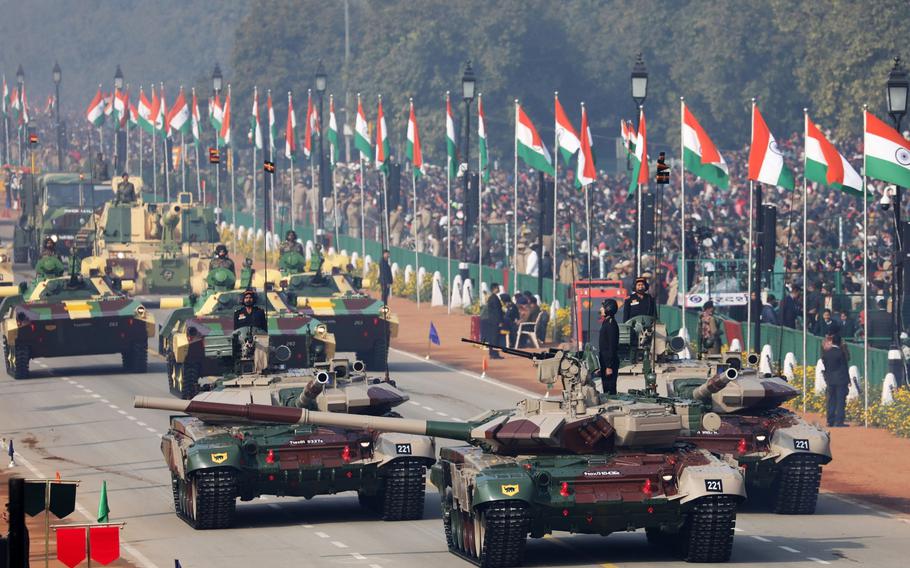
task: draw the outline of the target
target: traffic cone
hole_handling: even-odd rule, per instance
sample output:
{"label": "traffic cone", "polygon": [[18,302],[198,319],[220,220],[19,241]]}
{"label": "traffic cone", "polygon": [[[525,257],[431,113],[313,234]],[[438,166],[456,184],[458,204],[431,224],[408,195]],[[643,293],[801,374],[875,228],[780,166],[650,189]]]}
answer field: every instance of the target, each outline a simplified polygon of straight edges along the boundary
{"label": "traffic cone", "polygon": [[484,354],[482,361],[482,370],[481,377],[486,377],[486,373],[488,366],[488,359],[486,354]]}
{"label": "traffic cone", "polygon": [[59,471],[56,471],[55,474],[55,480],[59,482],[60,480],[61,482],[61,476]]}

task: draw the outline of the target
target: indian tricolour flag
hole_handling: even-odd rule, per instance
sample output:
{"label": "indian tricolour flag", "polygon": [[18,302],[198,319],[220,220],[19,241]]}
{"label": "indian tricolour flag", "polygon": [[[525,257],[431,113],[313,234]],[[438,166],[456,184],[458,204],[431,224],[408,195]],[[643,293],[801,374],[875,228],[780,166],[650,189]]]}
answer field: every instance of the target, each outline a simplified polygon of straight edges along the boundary
{"label": "indian tricolour flag", "polygon": [[231,88],[229,84],[228,90],[223,109],[221,127],[218,134],[218,144],[221,146],[229,146],[231,143]]}
{"label": "indian tricolour flag", "polygon": [[782,153],[756,105],[752,104],[752,136],[749,160],[749,170],[748,175],[750,180],[772,185],[783,187],[790,190],[794,190],[794,177],[792,171],[785,165]]}
{"label": "indian tricolour flag", "polygon": [[632,195],[636,189],[638,185],[647,185],[649,178],[649,171],[647,147],[646,122],[643,109],[640,109],[640,113],[638,130],[634,138],[634,152],[631,154],[632,170],[628,195]]}
{"label": "indian tricolour flag", "polygon": [[2,106],[2,115],[7,117],[9,110],[9,98],[10,96],[8,86],[4,75],[2,78],[2,91],[0,91],[0,96],[2,96],[2,103],[0,103]]}
{"label": "indian tricolour flag", "polygon": [[837,150],[816,125],[811,121],[806,112],[805,119],[805,155],[804,174],[807,179],[851,193],[862,196],[862,178],[851,165]]}
{"label": "indian tricolour flag", "polygon": [[389,157],[390,149],[388,139],[388,133],[383,111],[381,95],[378,95],[377,123],[375,161],[375,165],[376,169],[381,171],[387,175],[389,170]]}
{"label": "indian tricolour flag", "polygon": [[715,145],[682,100],[682,139],[684,168],[707,182],[724,189],[729,188],[729,172],[727,164]]}
{"label": "indian tricolour flag", "polygon": [[636,135],[634,127],[631,122],[621,118],[621,138],[626,151],[630,154],[634,152],[634,139]]}
{"label": "indian tricolour flag", "polygon": [[580,187],[584,187],[594,182],[596,178],[596,171],[592,146],[592,139],[585,107],[582,102],[581,111],[581,137],[577,160],[576,179],[576,185]]}
{"label": "indian tricolour flag", "polygon": [[[139,126],[148,133],[154,135],[154,125],[155,117],[157,114],[157,108],[155,108],[153,103],[148,100],[142,88],[140,88],[138,111],[138,116]],[[152,87],[153,93],[153,100],[155,99],[154,92],[154,87]]]}
{"label": "indian tricolour flag", "polygon": [[217,94],[210,100],[209,107],[209,117],[210,123],[217,136],[220,133],[223,120],[224,112],[219,95]]}
{"label": "indian tricolour flag", "polygon": [[191,114],[182,86],[167,118],[167,125],[174,131],[185,135],[190,126]]}
{"label": "indian tricolour flag", "polygon": [[293,107],[292,94],[289,90],[288,95],[288,107],[286,124],[285,157],[293,163],[294,157],[296,150],[296,117]]}
{"label": "indian tricolour flag", "polygon": [[482,173],[482,178],[484,182],[489,181],[490,174],[488,150],[487,137],[485,125],[485,117],[483,109],[482,94],[478,94],[478,131],[479,153],[479,169]]}
{"label": "indian tricolour flag", "polygon": [[338,131],[337,123],[335,115],[334,102],[333,95],[330,95],[329,116],[329,121],[326,136],[329,143],[329,161],[330,167],[334,168],[339,156]]}
{"label": "indian tricolour flag", "polygon": [[554,94],[555,122],[555,128],[557,149],[562,156],[565,163],[569,165],[573,156],[580,148],[580,139],[564,110],[558,98],[558,94]]}
{"label": "indian tricolour flag", "polygon": [[447,177],[451,179],[456,178],[458,166],[457,159],[457,151],[454,122],[449,93],[447,90],[446,95],[446,142],[447,164]]}
{"label": "indian tricolour flag", "polygon": [[554,169],[551,157],[545,145],[529,118],[524,112],[517,100],[515,104],[516,111],[515,128],[515,143],[516,159],[520,158],[530,167],[554,176]]}
{"label": "indian tricolour flag", "polygon": [[270,159],[274,160],[275,148],[276,150],[277,130],[277,124],[272,102],[270,89],[267,93],[267,109],[269,133],[269,153]]}
{"label": "indian tricolour flag", "polygon": [[100,87],[99,88],[94,97],[91,101],[87,109],[86,119],[95,127],[99,127],[103,124],[105,117],[104,113],[105,103]]}
{"label": "indian tricolour flag", "polygon": [[905,187],[910,187],[910,143],[901,136],[899,132],[888,125],[867,110],[864,114],[864,148],[865,170],[866,175],[872,178]]}
{"label": "indian tricolour flag", "polygon": [[194,144],[199,144],[201,140],[201,117],[198,104],[197,96],[193,87],[192,93],[191,128]]}
{"label": "indian tricolour flag", "polygon": [[311,94],[311,90],[308,88],[308,95],[307,108],[305,116],[305,121],[304,144],[303,149],[305,158],[309,159],[312,154],[316,125],[316,113]]}
{"label": "indian tricolour flag", "polygon": [[409,102],[409,119],[407,129],[407,135],[406,156],[411,160],[414,178],[416,178],[422,175],[423,162],[420,142],[419,131],[412,98]]}
{"label": "indian tricolour flag", "polygon": [[112,115],[114,120],[113,124],[124,125],[127,113],[128,105],[128,99],[124,90],[118,89],[113,95],[112,106],[113,104],[113,110]]}
{"label": "indian tricolour flag", "polygon": [[354,137],[355,147],[359,152],[362,160],[368,162],[372,159],[372,145],[370,139],[369,127],[363,109],[360,96],[358,92],[357,114],[355,124],[355,135]]}
{"label": "indian tricolour flag", "polygon": [[258,91],[258,87],[254,87],[254,91],[253,104],[251,112],[250,123],[249,140],[254,146],[254,150],[262,150],[263,146],[262,131],[259,118]]}

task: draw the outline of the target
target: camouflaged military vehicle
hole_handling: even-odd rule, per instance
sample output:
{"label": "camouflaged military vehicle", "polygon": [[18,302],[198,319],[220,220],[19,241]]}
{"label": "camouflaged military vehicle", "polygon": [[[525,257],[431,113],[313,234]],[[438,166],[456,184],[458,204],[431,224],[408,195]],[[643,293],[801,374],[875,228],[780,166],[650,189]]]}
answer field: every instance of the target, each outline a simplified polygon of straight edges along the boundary
{"label": "camouflaged military vehicle", "polygon": [[171,294],[204,291],[209,262],[215,245],[220,239],[213,211],[193,202],[191,193],[186,192],[178,194],[174,203],[143,203],[140,197],[135,203],[127,204],[107,203],[97,221],[96,255],[82,260],[82,271],[84,275],[103,274],[108,267],[112,276],[120,280],[124,288],[138,293]]}
{"label": "camouflaged military vehicle", "polygon": [[[731,353],[692,360],[679,359],[677,353],[683,351],[685,341],[675,337],[671,345],[661,340],[665,336],[658,327],[654,333],[657,344],[655,360],[651,366],[642,352],[651,328],[651,322],[643,321],[641,336],[643,343],[629,343],[629,360],[636,362],[620,369],[620,379],[631,374],[645,377],[645,389],[631,392],[641,396],[655,396],[654,401],[672,403],[684,416],[683,422],[686,429],[682,438],[720,457],[743,472],[750,494],[768,495],[773,511],[783,514],[811,514],[815,512],[823,465],[831,461],[830,435],[826,431],[781,406],[798,395],[798,391],[781,377],[761,375],[756,368],[758,361],[757,354],[748,355],[744,364],[742,353]],[[706,429],[702,415],[712,427]],[[691,420],[685,417],[697,408]]]}
{"label": "camouflaged military vehicle", "polygon": [[[207,277],[209,288],[201,295],[178,299],[185,305],[172,312],[159,331],[159,353],[166,358],[169,387],[173,393],[187,400],[197,393],[199,377],[219,376],[232,369],[234,356],[232,337],[235,311],[241,306],[243,290],[234,289],[234,276],[228,269],[216,268]],[[333,357],[335,350],[334,338],[323,323],[307,314],[300,313],[286,303],[279,293],[270,291],[259,295],[258,304],[266,313],[270,346],[276,348],[283,345],[291,351],[290,358],[280,363],[287,368],[304,368]],[[168,299],[162,299],[162,307],[169,306]]]}
{"label": "camouflaged military vehicle", "polygon": [[586,359],[567,352],[555,351],[527,356],[536,359],[539,380],[549,385],[562,381],[562,398],[524,399],[515,408],[489,411],[465,422],[427,421],[330,413],[301,408],[277,407],[252,403],[243,405],[136,398],[136,407],[176,410],[190,409],[195,413],[287,424],[309,424],[433,436],[463,441],[469,445],[442,448],[439,461],[432,467],[430,478],[441,494],[445,535],[450,551],[483,567],[504,567],[520,565],[528,535],[538,538],[554,531],[606,535],[612,532],[645,528],[650,540],[671,546],[686,560],[696,562],[726,561],[732,548],[737,503],[745,497],[744,483],[739,471],[702,449],[676,442],[681,430],[681,418],[660,404],[604,398],[587,381],[590,366]]}
{"label": "camouflaged military vehicle", "polygon": [[28,378],[30,361],[38,358],[121,353],[124,370],[140,373],[147,372],[148,339],[155,335],[155,318],[139,301],[117,294],[100,278],[83,279],[82,275],[76,275],[36,280],[29,285],[23,282],[19,287],[20,294],[5,298],[0,307],[2,322],[3,346],[7,372],[16,379]]}
{"label": "camouflaged military vehicle", "polygon": [[0,244],[0,297],[4,297],[17,294],[17,290],[15,286],[13,268],[13,246]]}
{"label": "camouflaged military vehicle", "polygon": [[357,358],[363,361],[369,370],[376,371],[384,370],[387,363],[390,339],[397,337],[399,321],[381,301],[373,298],[361,290],[362,280],[341,271],[341,267],[320,263],[320,270],[303,271],[305,260],[298,252],[282,253],[279,263],[281,278],[278,284],[290,304],[295,305],[300,312],[314,316],[324,323],[335,337],[337,351],[356,353]]}
{"label": "camouflaged military vehicle", "polygon": [[[261,336],[248,343],[238,335],[239,364],[250,367],[238,369],[239,375],[205,382],[206,391],[196,395],[191,401],[165,407],[186,412],[191,416],[171,416],[171,427],[162,439],[161,449],[172,475],[174,506],[178,516],[196,529],[228,528],[232,523],[238,496],[244,502],[262,495],[307,497],[357,490],[361,504],[377,512],[382,519],[391,521],[421,519],[424,507],[426,469],[435,462],[435,444],[427,436],[387,433],[364,429],[293,424],[265,424],[196,410],[200,404],[217,406],[256,404],[276,410],[303,408],[324,412],[394,417],[393,408],[409,400],[392,382],[366,376],[362,362],[335,359],[310,369],[285,372],[266,368],[269,350]],[[280,347],[279,358],[285,358],[291,353]]]}

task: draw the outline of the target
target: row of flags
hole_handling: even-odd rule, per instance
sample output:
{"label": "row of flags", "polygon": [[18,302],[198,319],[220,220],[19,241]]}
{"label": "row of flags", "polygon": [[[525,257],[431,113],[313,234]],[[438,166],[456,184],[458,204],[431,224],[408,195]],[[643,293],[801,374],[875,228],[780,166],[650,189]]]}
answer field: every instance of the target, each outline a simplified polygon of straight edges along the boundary
{"label": "row of flags", "polygon": [[0,103],[0,109],[3,117],[13,117],[19,128],[25,127],[30,122],[29,107],[25,86],[23,83],[18,90],[15,86],[11,91],[3,75],[2,82],[2,103]]}
{"label": "row of flags", "polygon": [[[120,90],[106,96],[99,87],[87,110],[86,119],[98,128],[110,117],[113,123],[125,127],[139,126],[151,134],[169,136],[178,133],[191,136],[193,143],[200,143],[202,126],[197,96],[194,89],[189,100],[182,89],[169,110],[166,103],[164,88],[151,90],[151,101],[140,88],[138,107],[131,104],[129,91]],[[867,176],[887,182],[910,186],[910,144],[895,130],[869,112],[864,110],[864,147]],[[805,178],[853,193],[862,194],[862,177],[805,114]],[[685,103],[681,101],[681,144],[684,169],[719,188],[729,188],[729,168],[716,146]],[[575,183],[578,188],[592,183],[596,177],[595,154],[585,106],[581,104],[581,129],[576,130],[556,94],[554,98],[555,149],[568,167],[575,161]],[[783,156],[757,105],[753,104],[751,145],[748,168],[748,179],[793,190],[795,182],[793,172],[785,165]],[[378,98],[374,138],[358,93],[354,137],[355,147],[366,162],[372,162],[378,171],[388,172],[390,147],[381,94]],[[557,165],[528,115],[516,99],[515,104],[515,155],[529,167],[554,176]],[[629,190],[649,182],[646,122],[643,108],[636,127],[629,121],[622,119],[620,133],[633,164]],[[218,95],[209,99],[209,121],[216,134],[218,146],[231,146],[231,94],[229,86],[223,104]],[[414,176],[422,175],[424,166],[416,110],[410,99],[407,129],[406,157],[411,161]],[[450,96],[446,93],[446,151],[448,176],[456,177],[458,169],[456,133]],[[315,136],[322,131],[312,95],[308,90],[302,153],[308,160],[312,155]],[[478,95],[478,119],[479,169],[486,180],[489,175],[489,161],[482,95]],[[297,125],[292,95],[289,91],[287,120],[285,127],[285,156],[292,161],[297,153]],[[329,164],[333,168],[339,157],[338,132],[333,97],[329,97],[329,127],[325,133],[329,148]],[[3,85],[3,112],[15,111],[26,124],[28,116],[25,92],[10,94],[4,78]],[[259,90],[255,87],[248,139],[257,150],[263,150],[263,136],[259,113]],[[270,90],[267,94],[266,108],[272,156],[278,139],[277,124]]]}

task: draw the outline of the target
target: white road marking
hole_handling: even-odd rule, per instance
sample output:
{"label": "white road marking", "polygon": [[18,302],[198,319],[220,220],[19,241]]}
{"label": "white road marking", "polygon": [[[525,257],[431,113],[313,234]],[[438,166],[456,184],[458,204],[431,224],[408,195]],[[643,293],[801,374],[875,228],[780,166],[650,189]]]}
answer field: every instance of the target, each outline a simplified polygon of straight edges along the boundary
{"label": "white road marking", "polygon": [[742,532],[745,530],[743,529],[738,527],[734,527],[734,531],[738,532]]}
{"label": "white road marking", "polygon": [[348,546],[347,545],[341,542],[337,541],[332,541],[331,544],[339,548],[343,548],[341,549],[348,548]]}
{"label": "white road marking", "polygon": [[92,394],[94,391],[90,389],[86,388],[83,388],[84,392],[88,394]]}
{"label": "white road marking", "polygon": [[157,434],[157,432],[154,428],[148,427],[147,426],[146,430],[154,434]]}
{"label": "white road marking", "polygon": [[101,397],[100,402],[107,404],[109,403],[109,400]]}
{"label": "white road marking", "polygon": [[137,418],[134,417],[130,415],[127,415],[126,418],[132,421],[137,421]]}
{"label": "white road marking", "polygon": [[422,406],[422,408],[430,412],[432,412],[435,410],[431,407],[427,406]]}
{"label": "white road marking", "polygon": [[127,412],[123,410],[117,410],[118,413],[122,415],[127,415]]}
{"label": "white road marking", "polygon": [[302,527],[308,529],[312,529],[313,527],[313,525],[302,525]]}
{"label": "white road marking", "polygon": [[98,399],[102,398],[101,397],[101,395],[97,394],[92,394],[92,397]]}
{"label": "white road marking", "polygon": [[108,404],[109,408],[113,409],[117,409],[119,408],[118,406],[113,404]]}
{"label": "white road marking", "polygon": [[420,404],[415,401],[411,400],[409,400],[408,403],[409,404],[417,406],[421,406]]}
{"label": "white road marking", "polygon": [[447,417],[449,416],[447,413],[443,412],[436,411],[436,415],[443,417]]}
{"label": "white road marking", "polygon": [[323,532],[319,531],[320,532],[313,533],[317,536],[321,538],[329,538],[329,535]]}
{"label": "white road marking", "polygon": [[382,566],[377,564],[372,564],[368,567],[371,568],[382,568]]}
{"label": "white road marking", "polygon": [[793,553],[799,553],[800,551],[796,549],[786,546],[779,545],[779,548],[786,551]]}
{"label": "white road marking", "polygon": [[810,560],[817,563],[825,565],[830,565],[831,563],[827,561],[818,558],[812,557],[807,557],[809,561]]}
{"label": "white road marking", "polygon": [[758,540],[762,542],[766,542],[767,543],[771,542],[771,540],[761,536],[753,535],[752,538]]}
{"label": "white road marking", "polygon": [[139,421],[137,423],[138,426],[145,427],[146,425],[146,423]]}
{"label": "white road marking", "polygon": [[361,554],[354,552],[356,553],[352,553],[352,557],[357,560],[366,560],[367,558]]}

